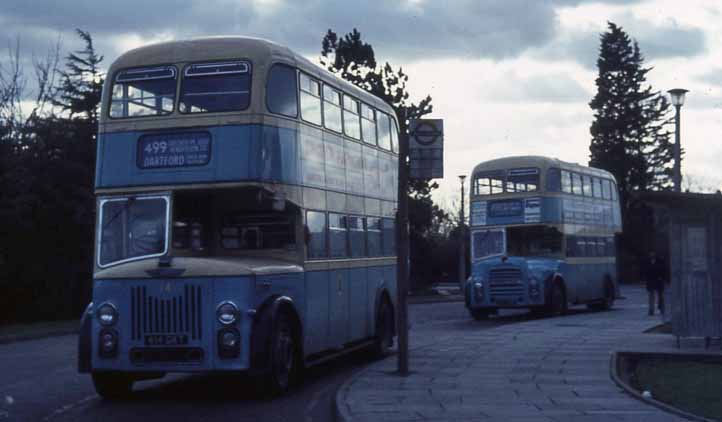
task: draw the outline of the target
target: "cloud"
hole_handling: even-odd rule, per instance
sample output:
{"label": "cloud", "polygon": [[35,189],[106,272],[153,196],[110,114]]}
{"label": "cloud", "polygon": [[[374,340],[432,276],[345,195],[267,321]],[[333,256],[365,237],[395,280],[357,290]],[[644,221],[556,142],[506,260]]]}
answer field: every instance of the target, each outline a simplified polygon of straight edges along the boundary
{"label": "cloud", "polygon": [[[403,60],[455,57],[504,59],[517,56],[530,48],[543,46],[553,39],[558,28],[556,8],[585,3],[581,0],[532,1],[524,0],[452,0],[443,2],[432,0],[410,0],[395,2],[372,0],[358,2],[325,0],[299,1],[285,0],[127,0],[120,2],[99,2],[95,0],[53,1],[4,0],[0,16],[6,34],[18,34],[23,38],[39,38],[38,34],[68,34],[77,27],[92,32],[100,46],[108,47],[107,57],[115,57],[122,46],[113,44],[112,38],[121,36],[152,40],[172,34],[176,38],[209,35],[244,34],[269,38],[296,49],[305,54],[318,54],[322,35],[330,28],[341,33],[357,28],[364,33],[365,38],[386,55]],[[603,3],[616,3],[621,0],[607,0]]]}
{"label": "cloud", "polygon": [[702,82],[718,87],[722,87],[722,68],[718,67],[709,70],[697,76],[696,80],[697,79]]}
{"label": "cloud", "polygon": [[707,50],[705,33],[701,28],[681,25],[673,19],[658,23],[645,19],[641,19],[628,12],[614,14],[608,17],[592,18],[583,29],[575,28],[566,28],[559,31],[555,39],[531,53],[534,57],[550,59],[555,58],[575,61],[589,69],[595,68],[600,44],[600,33],[607,31],[607,21],[613,22],[620,26],[630,37],[638,42],[641,51],[647,61],[674,58],[690,58],[704,54]]}

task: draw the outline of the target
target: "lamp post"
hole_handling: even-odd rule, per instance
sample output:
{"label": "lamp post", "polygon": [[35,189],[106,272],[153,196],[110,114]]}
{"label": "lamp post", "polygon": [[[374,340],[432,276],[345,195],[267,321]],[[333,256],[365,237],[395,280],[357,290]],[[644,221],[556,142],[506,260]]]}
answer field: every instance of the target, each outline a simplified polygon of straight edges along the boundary
{"label": "lamp post", "polygon": [[680,131],[680,111],[685,99],[685,94],[689,91],[685,89],[677,88],[668,91],[671,98],[671,102],[675,107],[676,111],[675,116],[675,134],[674,163],[674,169],[673,179],[675,192],[681,192],[681,154]]}
{"label": "lamp post", "polygon": [[466,278],[466,274],[465,243],[465,232],[464,228],[465,216],[465,210],[464,199],[465,195],[464,188],[464,182],[467,175],[458,175],[461,186],[461,205],[459,215],[460,252],[459,257],[459,283],[462,293],[464,288],[464,283]]}

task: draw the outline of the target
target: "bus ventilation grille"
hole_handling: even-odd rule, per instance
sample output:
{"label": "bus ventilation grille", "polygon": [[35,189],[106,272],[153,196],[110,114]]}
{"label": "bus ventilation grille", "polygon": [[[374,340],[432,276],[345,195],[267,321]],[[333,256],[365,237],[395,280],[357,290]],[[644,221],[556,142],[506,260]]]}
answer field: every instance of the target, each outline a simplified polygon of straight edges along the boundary
{"label": "bus ventilation grille", "polygon": [[201,287],[193,285],[184,285],[183,291],[176,295],[157,295],[149,294],[146,286],[131,287],[131,340],[141,340],[145,334],[184,334],[193,340],[200,340],[202,336],[202,302]]}

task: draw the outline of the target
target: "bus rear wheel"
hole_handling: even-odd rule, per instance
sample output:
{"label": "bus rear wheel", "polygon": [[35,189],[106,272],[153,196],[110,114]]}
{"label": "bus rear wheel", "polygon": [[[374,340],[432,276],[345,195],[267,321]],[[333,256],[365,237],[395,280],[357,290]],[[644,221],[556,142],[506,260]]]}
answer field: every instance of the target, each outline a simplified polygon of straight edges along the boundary
{"label": "bus rear wheel", "polygon": [[91,376],[96,392],[104,399],[111,400],[115,400],[127,398],[131,395],[134,379],[128,374],[113,372],[93,372]]}
{"label": "bus rear wheel", "polygon": [[589,309],[596,311],[604,311],[608,310],[612,308],[614,304],[615,298],[614,288],[612,283],[608,278],[604,284],[604,298],[599,302],[588,305]]}
{"label": "bus rear wheel", "polygon": [[567,313],[567,301],[565,292],[561,282],[558,281],[553,283],[551,292],[550,297],[550,301],[548,309],[550,315],[563,315]]}
{"label": "bus rear wheel", "polygon": [[296,381],[300,370],[299,353],[298,345],[294,333],[291,319],[287,312],[282,312],[279,316],[274,328],[271,339],[270,352],[270,369],[266,379],[266,392],[271,396],[277,396],[286,393]]}
{"label": "bus rear wheel", "polygon": [[393,331],[394,320],[392,308],[388,299],[384,298],[379,308],[376,323],[376,339],[372,347],[372,353],[375,358],[382,358],[390,354],[393,344]]}

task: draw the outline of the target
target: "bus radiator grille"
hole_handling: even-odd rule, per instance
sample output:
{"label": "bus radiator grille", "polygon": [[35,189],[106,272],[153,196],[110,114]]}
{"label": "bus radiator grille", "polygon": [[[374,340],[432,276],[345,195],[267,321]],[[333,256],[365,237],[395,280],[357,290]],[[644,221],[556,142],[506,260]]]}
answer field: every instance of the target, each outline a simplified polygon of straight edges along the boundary
{"label": "bus radiator grille", "polygon": [[143,339],[145,334],[184,334],[193,340],[200,340],[202,336],[202,325],[201,321],[202,313],[201,287],[194,285],[184,285],[181,294],[173,295],[153,294],[148,292],[148,286],[139,286],[131,287],[131,339],[138,341]]}
{"label": "bus radiator grille", "polygon": [[514,268],[496,268],[489,271],[489,283],[491,295],[501,295],[505,296],[510,295],[520,295],[524,293],[524,286],[522,282],[522,274],[520,269]]}

